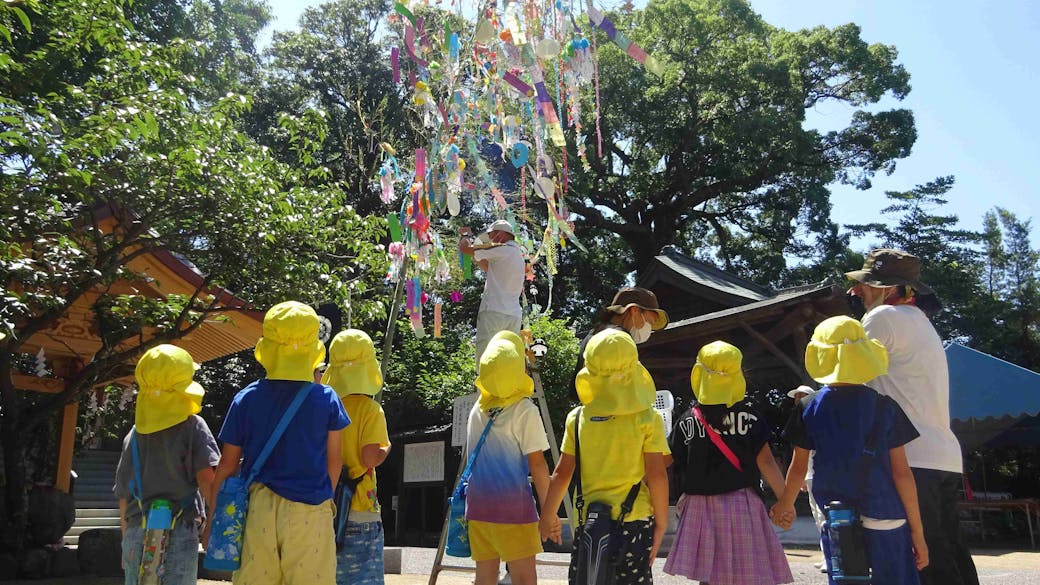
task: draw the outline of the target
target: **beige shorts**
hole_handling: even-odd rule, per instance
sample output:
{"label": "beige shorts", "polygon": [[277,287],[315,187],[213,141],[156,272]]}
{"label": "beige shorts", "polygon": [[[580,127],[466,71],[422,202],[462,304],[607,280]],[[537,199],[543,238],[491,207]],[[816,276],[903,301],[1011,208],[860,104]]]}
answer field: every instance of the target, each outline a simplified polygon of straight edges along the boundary
{"label": "beige shorts", "polygon": [[336,565],[336,552],[333,528],[334,506],[331,499],[315,506],[287,500],[261,484],[254,484],[250,490],[249,505],[245,528],[241,565],[233,574],[233,585],[335,585]]}

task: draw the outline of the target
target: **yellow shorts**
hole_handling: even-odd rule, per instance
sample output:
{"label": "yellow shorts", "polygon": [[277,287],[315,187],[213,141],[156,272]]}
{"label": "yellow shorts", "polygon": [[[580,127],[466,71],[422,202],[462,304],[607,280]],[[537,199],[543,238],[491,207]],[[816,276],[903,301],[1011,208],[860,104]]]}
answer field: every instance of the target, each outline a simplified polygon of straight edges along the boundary
{"label": "yellow shorts", "polygon": [[533,556],[543,551],[537,522],[525,524],[514,524],[494,523],[471,520],[468,524],[468,531],[471,548],[471,558],[476,562],[497,559],[506,562],[510,562]]}
{"label": "yellow shorts", "polygon": [[234,585],[335,585],[336,569],[336,553],[333,529],[334,506],[331,499],[315,506],[287,500],[261,484],[253,484],[250,490],[249,505],[244,534],[241,565],[233,574],[232,581]]}

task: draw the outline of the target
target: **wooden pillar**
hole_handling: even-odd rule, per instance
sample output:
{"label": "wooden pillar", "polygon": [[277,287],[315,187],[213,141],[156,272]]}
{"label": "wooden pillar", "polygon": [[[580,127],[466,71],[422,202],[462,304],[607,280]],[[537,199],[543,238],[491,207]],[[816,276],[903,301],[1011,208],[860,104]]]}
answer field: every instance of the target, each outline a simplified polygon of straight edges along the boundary
{"label": "wooden pillar", "polygon": [[58,490],[68,493],[70,489],[70,484],[73,453],[76,434],[76,426],[78,414],[78,402],[67,403],[63,410],[59,441],[59,450],[55,483]]}

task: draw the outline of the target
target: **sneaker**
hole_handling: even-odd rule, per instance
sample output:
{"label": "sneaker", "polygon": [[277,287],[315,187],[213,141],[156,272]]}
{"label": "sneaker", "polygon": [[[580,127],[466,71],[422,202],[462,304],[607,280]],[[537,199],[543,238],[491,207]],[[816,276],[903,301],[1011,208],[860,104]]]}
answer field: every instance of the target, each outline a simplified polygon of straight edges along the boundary
{"label": "sneaker", "polygon": [[825,562],[823,561],[819,561],[821,562],[814,563],[813,565],[816,569],[820,570],[821,573],[827,573],[827,567]]}

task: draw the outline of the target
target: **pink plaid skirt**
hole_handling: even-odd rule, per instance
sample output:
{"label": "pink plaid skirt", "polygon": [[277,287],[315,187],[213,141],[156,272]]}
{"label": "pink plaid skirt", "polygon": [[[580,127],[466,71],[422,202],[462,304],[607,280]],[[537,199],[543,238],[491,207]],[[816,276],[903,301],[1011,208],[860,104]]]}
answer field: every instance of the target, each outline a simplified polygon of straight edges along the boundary
{"label": "pink plaid skirt", "polygon": [[782,547],[772,528],[766,509],[758,495],[750,488],[712,496],[687,495],[679,508],[679,524],[671,550],[664,567],[666,573],[716,585],[775,585],[793,582],[793,577]]}

